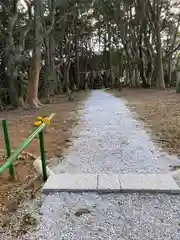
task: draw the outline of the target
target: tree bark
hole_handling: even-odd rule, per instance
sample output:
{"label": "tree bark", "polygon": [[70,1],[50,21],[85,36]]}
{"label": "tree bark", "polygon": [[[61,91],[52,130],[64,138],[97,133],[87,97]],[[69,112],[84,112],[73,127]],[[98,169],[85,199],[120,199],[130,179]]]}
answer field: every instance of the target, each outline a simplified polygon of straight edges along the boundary
{"label": "tree bark", "polygon": [[35,15],[34,20],[34,25],[35,29],[34,36],[34,42],[33,51],[32,55],[31,66],[29,70],[28,86],[27,95],[27,100],[31,107],[33,107],[38,108],[42,106],[38,98],[38,94],[39,78],[41,66],[41,50],[42,38],[41,34],[42,28],[41,20],[42,14],[41,12],[42,8],[41,3],[42,5],[41,0],[35,0],[34,2],[35,6],[34,11]]}
{"label": "tree bark", "polygon": [[37,53],[37,50],[35,54],[34,52],[33,55],[31,62],[31,66],[29,71],[28,86],[27,95],[28,99],[28,103],[29,103],[31,107],[37,107],[37,108],[41,106],[41,104],[38,99],[38,89],[39,83],[40,65],[41,55]]}
{"label": "tree bark", "polygon": [[77,77],[76,75],[77,79],[77,88],[79,91],[80,85],[80,72],[79,57],[79,51],[78,36],[77,27],[77,23],[75,20],[75,48],[76,62],[76,71]]}
{"label": "tree bark", "polygon": [[157,43],[156,48],[157,54],[157,58],[158,72],[157,87],[161,89],[165,89],[164,73],[162,58],[162,53],[160,41],[160,33],[158,29],[157,32],[158,30],[157,35]]}
{"label": "tree bark", "polygon": [[177,77],[176,86],[176,93],[180,93],[180,72],[177,72],[177,74],[176,79]]}
{"label": "tree bark", "polygon": [[161,40],[160,25],[160,10],[161,12],[160,4],[160,0],[157,0],[155,5],[155,1],[153,6],[156,6],[156,15],[155,27],[156,41],[156,46],[157,58],[158,72],[157,87],[161,89],[165,89],[164,72],[162,58]]}
{"label": "tree bark", "polygon": [[168,76],[168,80],[167,87],[170,88],[171,87],[172,77],[172,59],[171,56],[168,60],[168,74],[167,72]]}

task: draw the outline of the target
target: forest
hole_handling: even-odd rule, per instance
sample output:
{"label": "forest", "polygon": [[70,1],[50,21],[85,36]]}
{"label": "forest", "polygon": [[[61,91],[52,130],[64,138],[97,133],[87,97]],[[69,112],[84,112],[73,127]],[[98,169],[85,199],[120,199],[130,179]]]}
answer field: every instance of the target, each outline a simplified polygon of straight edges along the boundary
{"label": "forest", "polygon": [[66,93],[71,100],[73,92],[89,88],[96,88],[98,84],[110,88],[119,88],[120,81],[124,79],[123,86],[133,88],[153,88],[164,89],[176,86],[176,92],[180,92],[180,0],[174,0],[68,0],[0,0],[0,109],[3,110],[8,104],[15,108],[28,106],[34,108],[40,108],[42,105],[40,99],[45,98],[47,103],[51,102],[51,97],[57,94]]}

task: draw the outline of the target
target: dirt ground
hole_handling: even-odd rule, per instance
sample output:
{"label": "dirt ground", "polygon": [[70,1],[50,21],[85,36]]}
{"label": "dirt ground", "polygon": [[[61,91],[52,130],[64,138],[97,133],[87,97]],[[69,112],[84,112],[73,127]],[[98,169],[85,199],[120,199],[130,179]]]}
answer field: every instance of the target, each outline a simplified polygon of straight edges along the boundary
{"label": "dirt ground", "polygon": [[[87,91],[74,94],[74,101],[67,101],[67,96],[56,96],[50,105],[44,105],[44,107],[39,110],[13,110],[0,112],[0,120],[7,119],[11,146],[12,151],[20,145],[34,130],[33,123],[37,116],[49,116],[51,112],[56,114],[50,127],[45,130],[45,147],[47,158],[47,160],[61,156],[64,150],[68,148],[72,143],[68,140],[71,135],[71,130],[78,121],[78,117],[76,113],[77,106],[79,108],[84,99],[88,96],[89,92]],[[32,197],[41,185],[42,179],[38,177],[36,172],[33,166],[33,162],[36,157],[40,156],[39,140],[35,139],[23,153],[19,158],[19,160],[14,163],[16,179],[12,181],[9,177],[9,172],[7,169],[0,177],[0,215],[13,211],[15,211],[18,204],[26,194],[22,192],[28,189],[28,193]],[[2,128],[0,128],[0,166],[4,163],[6,155]],[[48,161],[48,164],[53,164],[52,162]]]}
{"label": "dirt ground", "polygon": [[159,144],[163,148],[171,154],[180,154],[180,95],[176,94],[175,90],[163,91],[155,89],[123,89],[123,91],[119,92],[115,90],[111,92],[118,97],[122,97],[126,99],[130,108],[138,114],[138,118],[145,122],[145,124],[148,128],[150,127],[153,136],[153,140]]}

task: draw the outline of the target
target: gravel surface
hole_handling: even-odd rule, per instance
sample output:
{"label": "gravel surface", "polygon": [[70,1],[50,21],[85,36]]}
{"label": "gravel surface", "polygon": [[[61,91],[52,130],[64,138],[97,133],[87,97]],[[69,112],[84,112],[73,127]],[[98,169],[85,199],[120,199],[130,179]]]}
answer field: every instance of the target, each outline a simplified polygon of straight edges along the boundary
{"label": "gravel surface", "polygon": [[[176,195],[168,195],[158,194],[154,195],[144,194],[108,194],[102,195],[90,193],[79,194],[62,193],[37,198],[34,209],[30,211],[37,213],[39,201],[43,201],[40,213],[40,219],[36,229],[29,231],[24,235],[20,235],[16,239],[23,240],[27,239],[48,240],[96,240],[100,239],[107,240],[151,240],[160,239],[164,240],[169,239],[176,240],[180,239],[180,197]],[[177,159],[159,151],[152,142],[150,138],[143,128],[142,124],[134,119],[132,114],[126,106],[124,101],[102,91],[93,91],[82,112],[82,123],[74,130],[73,145],[70,149],[69,154],[65,155],[63,163],[59,165],[55,168],[55,173],[64,172],[115,173],[125,173],[129,172],[140,173],[163,173],[169,171],[168,165]],[[3,235],[3,239],[11,239]],[[83,215],[82,209],[86,210]]]}
{"label": "gravel surface", "polygon": [[169,171],[169,164],[175,162],[176,158],[160,151],[157,148],[147,133],[143,128],[143,123],[135,120],[133,114],[127,107],[124,101],[105,92],[99,91],[94,91],[88,100],[82,113],[81,122],[74,131],[73,145],[68,153],[64,158],[63,164],[61,164],[55,168],[55,173],[64,172],[71,172],[76,173],[80,172],[95,173],[127,173],[131,172],[136,173],[163,173]]}
{"label": "gravel surface", "polygon": [[[42,216],[42,220],[34,237],[32,234],[30,238],[25,239],[35,239],[44,240],[48,239],[59,240],[63,239],[66,240],[95,240],[99,239],[106,240],[132,240],[167,239],[180,240],[180,217],[179,213],[180,205],[179,197],[175,196],[157,195],[124,194],[118,195],[102,195],[83,193],[85,194],[70,194],[65,193],[58,195],[52,195],[47,197],[41,209]],[[89,214],[85,214],[79,217],[74,214],[80,208],[86,208],[92,212]]]}

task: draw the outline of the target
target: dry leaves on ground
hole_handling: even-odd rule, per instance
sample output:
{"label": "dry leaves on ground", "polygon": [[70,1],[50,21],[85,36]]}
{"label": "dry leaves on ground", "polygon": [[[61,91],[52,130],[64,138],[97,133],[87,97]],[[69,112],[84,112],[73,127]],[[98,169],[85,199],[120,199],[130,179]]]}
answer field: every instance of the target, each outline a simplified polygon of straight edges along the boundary
{"label": "dry leaves on ground", "polygon": [[180,154],[180,95],[176,94],[174,90],[166,91],[159,90],[155,89],[123,89],[122,93],[114,90],[111,92],[116,96],[125,98],[128,102],[129,107],[133,109],[138,115],[139,119],[143,120],[146,124],[146,125],[152,129],[153,139],[161,145],[161,147],[166,149],[170,153]]}
{"label": "dry leaves on ground", "polygon": [[[88,96],[88,92],[83,92],[79,93],[75,93],[75,101],[67,101],[67,97],[61,96],[57,96],[53,99],[53,103],[49,105],[45,105],[41,110],[14,110],[0,113],[0,120],[4,119],[4,118],[8,120],[10,140],[12,149],[16,148],[31,134],[34,129],[33,125],[34,121],[37,116],[48,116],[52,113],[56,113],[56,115],[52,121],[52,125],[45,130],[45,147],[47,158],[48,159],[61,156],[63,152],[71,143],[68,139],[71,135],[71,131],[74,125],[78,122],[78,118],[76,110],[78,105]],[[35,183],[31,185],[28,195],[32,197],[42,183],[42,181],[37,179],[37,174],[33,166],[34,159],[40,155],[39,144],[39,139],[35,139],[25,151],[28,153],[23,153],[15,163],[15,172],[16,180],[10,180],[8,170],[3,173],[0,177],[1,184],[0,187],[0,213],[5,213],[15,211],[18,205],[18,204],[26,194],[22,191],[23,187],[35,179],[36,179]],[[0,129],[0,166],[5,162],[5,149],[2,129]],[[51,162],[47,161],[50,165]],[[15,199],[14,196],[18,196]]]}

